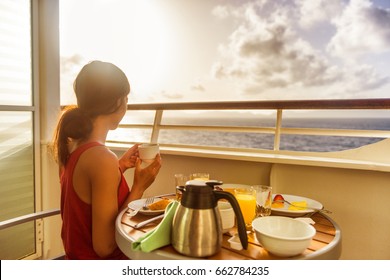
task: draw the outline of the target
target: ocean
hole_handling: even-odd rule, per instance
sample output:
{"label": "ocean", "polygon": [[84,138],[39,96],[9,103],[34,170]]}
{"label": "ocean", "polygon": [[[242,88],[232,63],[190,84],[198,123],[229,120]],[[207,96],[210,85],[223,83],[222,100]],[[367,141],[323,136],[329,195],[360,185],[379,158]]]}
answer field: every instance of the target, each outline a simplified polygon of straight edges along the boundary
{"label": "ocean", "polygon": [[[160,130],[159,143],[164,144],[177,144],[240,148],[255,148],[260,149],[273,150],[274,134],[256,133],[226,132],[216,132],[193,130]],[[280,150],[321,152],[338,151],[355,148],[383,140],[383,138],[369,137],[314,136],[310,135],[285,135],[281,134]],[[344,129],[375,130],[386,130],[390,131],[390,119],[386,118],[329,118],[325,119],[319,118],[310,119],[296,118],[290,119],[283,119],[282,127],[317,128]],[[242,126],[261,127],[275,127],[275,119],[242,118],[229,119],[229,123],[223,118],[192,119],[184,118],[176,118],[173,120],[167,120],[162,124],[201,125]],[[151,130],[133,129],[125,129],[119,128],[117,132],[109,134],[109,139],[133,142],[149,142]]]}

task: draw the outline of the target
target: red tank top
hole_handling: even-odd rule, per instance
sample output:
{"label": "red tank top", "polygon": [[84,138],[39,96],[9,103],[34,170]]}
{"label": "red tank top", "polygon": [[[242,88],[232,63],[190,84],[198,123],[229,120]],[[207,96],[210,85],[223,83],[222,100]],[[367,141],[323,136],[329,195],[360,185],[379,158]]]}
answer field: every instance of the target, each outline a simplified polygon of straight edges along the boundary
{"label": "red tank top", "polygon": [[[83,152],[92,147],[102,145],[102,144],[95,142],[90,142],[79,147],[71,154],[65,167],[62,171],[60,179],[61,183],[61,204],[62,228],[61,235],[67,259],[101,259],[94,251],[92,243],[92,209],[91,204],[88,204],[81,200],[76,193],[73,186],[73,173],[78,160]],[[121,180],[118,189],[118,208],[122,206],[129,192],[129,189],[126,181],[122,173]],[[107,259],[128,259],[117,247],[115,250]]]}

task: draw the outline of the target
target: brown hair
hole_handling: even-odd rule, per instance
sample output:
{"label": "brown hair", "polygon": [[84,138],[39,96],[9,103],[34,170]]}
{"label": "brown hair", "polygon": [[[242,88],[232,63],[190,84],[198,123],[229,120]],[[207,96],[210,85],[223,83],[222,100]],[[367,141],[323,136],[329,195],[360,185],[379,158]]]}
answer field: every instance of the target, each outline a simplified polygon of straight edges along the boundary
{"label": "brown hair", "polygon": [[83,67],[79,73],[73,85],[77,100],[77,106],[70,106],[65,108],[62,112],[54,134],[54,139],[51,147],[55,160],[62,165],[65,165],[69,156],[68,146],[69,140],[82,140],[87,138],[90,134],[93,128],[92,120],[97,116],[110,114],[115,112],[122,104],[118,104],[118,100],[124,102],[123,98],[129,94],[130,90],[130,86],[127,78],[123,71],[112,63],[97,61],[92,61]]}

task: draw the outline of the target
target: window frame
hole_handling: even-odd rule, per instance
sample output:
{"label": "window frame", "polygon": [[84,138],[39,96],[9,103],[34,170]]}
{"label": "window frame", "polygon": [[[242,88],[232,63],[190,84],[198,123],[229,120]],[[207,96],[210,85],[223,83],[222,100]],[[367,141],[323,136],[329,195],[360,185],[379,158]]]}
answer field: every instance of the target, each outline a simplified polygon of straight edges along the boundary
{"label": "window frame", "polygon": [[[58,170],[50,159],[47,146],[51,139],[57,116],[60,112],[59,69],[59,0],[29,0],[30,5],[31,67],[31,105],[0,105],[0,111],[31,112],[32,116],[32,135],[34,190],[34,213],[53,208],[59,208],[59,189],[58,177],[54,176]],[[35,220],[35,252],[26,256],[19,256],[23,259],[49,259],[63,254],[63,248],[58,230],[60,222],[60,217],[45,221],[45,228],[43,227],[44,219]]]}
{"label": "window frame", "polygon": [[[37,67],[35,63],[38,59],[38,52],[37,48],[38,44],[38,31],[37,27],[38,21],[37,4],[37,0],[29,0],[30,16],[30,54],[31,76],[30,95],[31,105],[6,105],[0,104],[0,111],[2,112],[6,111],[11,112],[22,112],[31,113],[32,144],[33,153],[32,164],[34,180],[33,181],[33,191],[34,195],[33,199],[34,209],[35,212],[41,210],[41,189],[39,186],[41,185],[40,170],[41,161],[40,158],[40,124],[39,117],[40,113],[38,104],[39,104],[38,76],[36,71]],[[39,233],[42,229],[43,224],[39,221],[35,223],[34,229],[35,240],[34,242],[35,252],[22,258],[26,259],[36,259],[42,255],[42,241],[39,237]]]}
{"label": "window frame", "polygon": [[[35,0],[31,0],[31,46],[32,90],[33,118],[33,126],[34,172],[35,202],[35,213],[42,210],[42,191],[41,184],[42,186],[41,177],[41,154],[40,139],[41,137],[40,114],[39,78],[39,21],[38,2]],[[36,236],[35,245],[36,253],[25,258],[26,259],[35,259],[42,256],[43,252],[43,246],[42,248],[43,238],[41,232],[43,232],[43,220],[35,220],[35,232]]]}

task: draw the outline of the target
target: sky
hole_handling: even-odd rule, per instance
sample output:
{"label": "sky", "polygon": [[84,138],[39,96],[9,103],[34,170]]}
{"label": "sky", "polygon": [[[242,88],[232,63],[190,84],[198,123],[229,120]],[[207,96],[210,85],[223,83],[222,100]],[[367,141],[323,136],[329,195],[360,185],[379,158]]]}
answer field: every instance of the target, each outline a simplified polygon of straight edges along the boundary
{"label": "sky", "polygon": [[203,0],[60,0],[61,91],[63,104],[75,102],[71,86],[76,75],[84,64],[94,59],[112,62],[124,70],[131,84],[129,103],[208,101],[257,100],[380,98],[390,97],[390,0]]}

